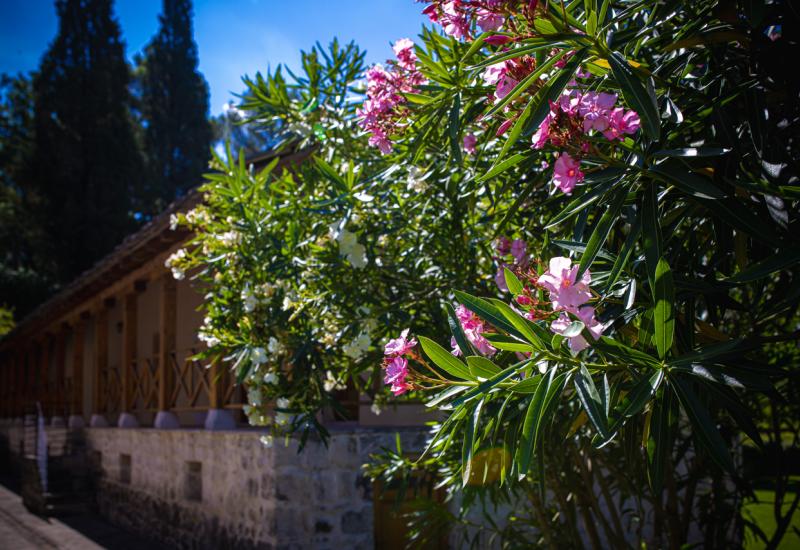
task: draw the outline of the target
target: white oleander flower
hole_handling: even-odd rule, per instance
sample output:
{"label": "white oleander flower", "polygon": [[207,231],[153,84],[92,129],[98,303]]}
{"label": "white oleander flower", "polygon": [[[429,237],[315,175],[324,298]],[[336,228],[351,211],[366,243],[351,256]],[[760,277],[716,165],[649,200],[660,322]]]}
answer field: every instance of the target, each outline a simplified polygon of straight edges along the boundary
{"label": "white oleander flower", "polygon": [[259,365],[264,364],[267,360],[267,355],[266,350],[262,347],[256,347],[251,350],[251,360],[254,364]]}

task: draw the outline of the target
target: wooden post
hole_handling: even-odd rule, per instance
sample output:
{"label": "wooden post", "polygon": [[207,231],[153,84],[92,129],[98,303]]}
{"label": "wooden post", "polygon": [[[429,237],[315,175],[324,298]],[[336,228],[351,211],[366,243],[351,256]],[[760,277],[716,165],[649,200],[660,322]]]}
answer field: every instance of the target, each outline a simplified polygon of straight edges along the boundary
{"label": "wooden post", "polygon": [[62,416],[66,405],[67,398],[65,390],[65,371],[66,349],[66,326],[62,326],[57,329],[55,337],[55,381],[52,399],[53,403],[53,416]]}
{"label": "wooden post", "polygon": [[104,399],[106,390],[104,380],[108,366],[108,309],[106,303],[97,310],[95,318],[95,367],[93,405],[93,414],[101,415],[105,412]]}
{"label": "wooden post", "polygon": [[83,389],[84,367],[85,327],[85,319],[83,315],[74,323],[73,338],[72,371],[72,391],[70,409],[70,415],[83,416]]}
{"label": "wooden post", "polygon": [[215,359],[211,364],[209,368],[209,374],[210,378],[209,383],[209,409],[220,409],[224,407],[224,380],[222,380],[222,376],[223,372],[219,365],[219,361]]}
{"label": "wooden post", "polygon": [[134,291],[124,295],[123,304],[123,328],[120,364],[121,386],[121,395],[119,427],[134,427],[139,424],[131,413],[133,392],[132,383],[132,365],[136,358],[137,336],[137,295]]}
{"label": "wooden post", "polygon": [[35,401],[41,402],[44,415],[52,414],[49,401],[50,397],[49,378],[50,350],[50,340],[49,335],[45,334],[40,343],[39,366],[39,382],[37,386],[37,393]]}
{"label": "wooden post", "polygon": [[135,358],[137,313],[136,308],[136,295],[129,293],[124,296],[123,301],[123,317],[120,365],[121,389],[121,412],[129,412],[131,407],[131,363]]}
{"label": "wooden post", "polygon": [[178,417],[171,411],[172,405],[172,396],[174,385],[174,374],[172,366],[172,356],[176,348],[177,308],[177,283],[170,272],[165,272],[161,277],[161,288],[159,298],[158,368],[157,380],[158,398],[158,411],[155,418],[154,427],[158,429],[176,429],[180,427]]}
{"label": "wooden post", "polygon": [[174,379],[171,362],[171,356],[176,347],[177,305],[177,284],[171,273],[167,272],[162,276],[161,287],[159,321],[158,391],[158,408],[160,412],[170,410]]}

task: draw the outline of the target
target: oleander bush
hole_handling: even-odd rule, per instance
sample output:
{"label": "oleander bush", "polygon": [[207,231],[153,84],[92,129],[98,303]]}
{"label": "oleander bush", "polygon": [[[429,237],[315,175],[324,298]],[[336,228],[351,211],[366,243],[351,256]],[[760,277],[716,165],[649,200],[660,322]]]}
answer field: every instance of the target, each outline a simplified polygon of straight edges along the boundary
{"label": "oleander bush", "polygon": [[[485,545],[491,537],[506,547],[675,547],[690,543],[719,548],[741,543],[745,535],[774,546],[789,529],[793,508],[789,468],[753,469],[751,456],[781,460],[795,447],[800,285],[797,163],[798,81],[782,62],[796,50],[796,17],[781,3],[438,0],[424,2],[431,24],[416,43],[400,38],[386,66],[363,67],[363,53],[354,45],[317,46],[304,55],[300,75],[281,69],[249,79],[241,108],[300,160],[255,171],[232,152],[216,159],[205,186],[205,205],[175,220],[196,230],[194,241],[167,261],[177,277],[194,276],[206,283],[205,355],[228,361],[248,390],[247,416],[271,435],[326,435],[319,412],[343,413],[338,399],[345,387],[372,396],[376,413],[392,399],[424,399],[441,420],[432,424],[428,447],[420,458],[387,448],[366,470],[387,483],[446,488],[447,508],[424,500],[408,531],[413,545],[448,528],[466,544]],[[764,475],[775,483],[775,532],[745,521],[738,510]]]}

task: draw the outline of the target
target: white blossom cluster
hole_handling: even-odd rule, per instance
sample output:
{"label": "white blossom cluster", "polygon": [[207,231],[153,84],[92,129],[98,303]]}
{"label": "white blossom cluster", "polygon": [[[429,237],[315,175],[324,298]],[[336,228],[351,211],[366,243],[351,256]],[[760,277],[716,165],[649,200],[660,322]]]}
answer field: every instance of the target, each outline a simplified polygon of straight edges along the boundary
{"label": "white blossom cluster", "polygon": [[182,248],[176,251],[167,258],[165,262],[165,267],[171,270],[173,277],[177,280],[182,280],[185,276],[185,272],[179,263],[186,258],[186,250]]}

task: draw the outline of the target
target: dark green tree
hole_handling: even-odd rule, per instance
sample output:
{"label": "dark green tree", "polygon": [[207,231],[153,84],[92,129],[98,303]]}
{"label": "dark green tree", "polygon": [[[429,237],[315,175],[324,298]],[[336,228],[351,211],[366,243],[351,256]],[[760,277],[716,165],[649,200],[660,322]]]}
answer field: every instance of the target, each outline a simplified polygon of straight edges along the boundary
{"label": "dark green tree", "polygon": [[40,202],[35,211],[46,236],[59,281],[66,283],[112,249],[138,224],[132,205],[142,185],[142,159],[135,137],[130,110],[130,74],[118,23],[112,12],[112,0],[57,0],[56,7],[59,19],[58,34],[43,57],[38,75],[34,81],[35,107],[35,136],[29,184]]}
{"label": "dark green tree", "polygon": [[39,225],[33,222],[31,214],[39,200],[23,183],[27,178],[33,143],[33,93],[31,76],[21,74],[16,76],[0,75],[0,305],[6,304],[19,315],[23,315],[44,298],[50,290],[53,278],[53,265],[43,246],[46,241]]}
{"label": "dark green tree", "polygon": [[198,184],[210,158],[212,131],[208,116],[208,88],[203,76],[197,71],[198,61],[197,46],[193,39],[191,0],[164,0],[159,31],[147,47],[139,72],[141,80],[138,85],[141,94],[140,107],[145,129],[145,140],[147,159],[149,213],[156,213],[176,197]]}

